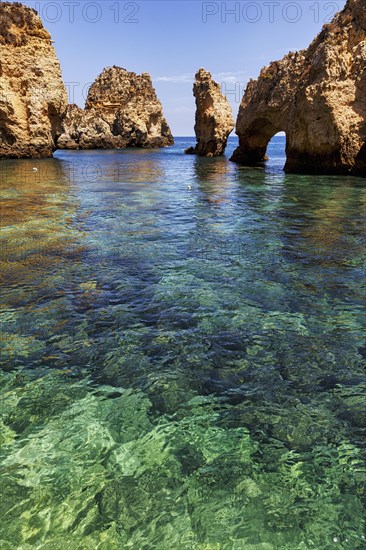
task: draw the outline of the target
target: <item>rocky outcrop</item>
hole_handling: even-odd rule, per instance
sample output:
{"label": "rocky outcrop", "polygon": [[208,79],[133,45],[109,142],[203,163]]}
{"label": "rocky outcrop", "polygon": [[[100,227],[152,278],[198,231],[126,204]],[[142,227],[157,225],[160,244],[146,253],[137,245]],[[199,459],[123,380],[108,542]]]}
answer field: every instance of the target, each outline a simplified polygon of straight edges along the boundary
{"label": "rocky outcrop", "polygon": [[168,125],[163,115],[161,104],[157,97],[149,74],[145,73],[138,75],[121,68],[114,66],[104,70],[92,85],[89,90],[84,111],[75,105],[69,106],[67,114],[63,124],[63,132],[58,141],[58,148],[75,149],[108,148],[141,147],[160,147],[172,145],[174,141]]}
{"label": "rocky outcrop", "polygon": [[36,11],[18,3],[0,2],[0,158],[43,157],[51,156],[61,129],[61,121],[68,104],[67,93],[62,79],[60,67],[49,33],[45,30]]}
{"label": "rocky outcrop", "polygon": [[272,136],[281,131],[286,132],[287,140],[286,151],[287,159],[285,168],[286,172],[366,175],[366,8],[364,0],[348,0],[344,10],[335,16],[332,22],[326,25],[307,50],[288,54],[281,61],[273,62],[262,70],[258,79],[249,82],[242,101],[237,119],[236,132],[239,137],[239,146],[234,153],[231,160],[243,164],[254,164],[265,159],[267,145]]}
{"label": "rocky outcrop", "polygon": [[234,121],[231,108],[227,99],[221,92],[220,86],[213,80],[209,72],[202,68],[195,74],[195,82],[193,88],[193,92],[196,102],[195,132],[197,141],[196,147],[185,150],[186,154],[195,154],[209,157],[222,155],[224,153],[228,137],[234,127]]}
{"label": "rocky outcrop", "polygon": [[117,137],[112,134],[110,130],[110,125],[105,121],[92,109],[84,110],[73,103],[67,107],[67,112],[62,124],[63,132],[59,138],[57,143],[59,149],[83,149],[106,148],[113,148],[117,146],[124,147],[124,143],[121,138],[117,145]]}

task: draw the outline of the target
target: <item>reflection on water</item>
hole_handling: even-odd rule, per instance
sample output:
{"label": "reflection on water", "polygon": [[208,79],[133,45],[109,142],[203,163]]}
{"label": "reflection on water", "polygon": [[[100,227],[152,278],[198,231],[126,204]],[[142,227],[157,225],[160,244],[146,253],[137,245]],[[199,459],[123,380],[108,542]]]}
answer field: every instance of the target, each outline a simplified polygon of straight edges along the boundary
{"label": "reflection on water", "polygon": [[0,164],[3,208],[2,288],[2,369],[0,379],[1,549],[26,548],[136,548],[282,550],[344,548],[365,549],[365,437],[366,347],[364,306],[365,216],[366,193],[363,180],[355,178],[292,176],[283,174],[283,142],[277,137],[270,146],[270,163],[258,169],[239,167],[223,159],[201,159],[181,154],[192,143],[182,138],[171,148],[154,151],[59,152],[55,158],[43,161],[7,161]]}

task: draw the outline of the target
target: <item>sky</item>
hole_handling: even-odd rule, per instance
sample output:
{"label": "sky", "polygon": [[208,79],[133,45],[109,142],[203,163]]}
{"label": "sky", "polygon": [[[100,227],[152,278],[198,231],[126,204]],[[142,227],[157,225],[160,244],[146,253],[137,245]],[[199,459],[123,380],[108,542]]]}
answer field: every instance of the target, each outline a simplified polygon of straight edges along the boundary
{"label": "sky", "polygon": [[83,107],[88,87],[105,67],[116,65],[137,73],[149,72],[174,136],[194,136],[195,104],[192,89],[195,73],[201,66],[211,72],[230,102],[236,117],[245,86],[250,78],[257,78],[261,68],[289,52],[307,47],[325,23],[330,21],[335,13],[344,6],[346,0],[300,0],[296,1],[276,0],[251,1],[151,0],[134,1],[114,0],[91,1],[87,0],[26,0],[21,2],[36,9],[53,38],[56,52],[60,61],[64,80],[69,93],[69,100]]}

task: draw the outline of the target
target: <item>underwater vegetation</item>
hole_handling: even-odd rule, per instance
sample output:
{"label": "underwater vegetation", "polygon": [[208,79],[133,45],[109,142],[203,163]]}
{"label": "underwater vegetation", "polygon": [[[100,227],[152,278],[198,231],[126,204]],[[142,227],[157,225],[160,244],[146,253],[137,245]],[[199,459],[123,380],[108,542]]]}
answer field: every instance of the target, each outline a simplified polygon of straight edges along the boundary
{"label": "underwater vegetation", "polygon": [[[364,296],[366,190],[358,178],[315,178],[283,175],[275,164],[271,170],[248,170],[210,159],[181,158],[180,150],[190,145],[179,141],[167,152],[61,153],[59,158],[38,162],[38,173],[31,174],[32,164],[12,160],[1,165],[6,243],[1,252],[2,279],[0,401],[0,549],[97,549],[292,550],[365,549],[366,417],[366,348]],[[94,167],[85,178],[85,162]],[[131,177],[130,165],[138,166]]]}

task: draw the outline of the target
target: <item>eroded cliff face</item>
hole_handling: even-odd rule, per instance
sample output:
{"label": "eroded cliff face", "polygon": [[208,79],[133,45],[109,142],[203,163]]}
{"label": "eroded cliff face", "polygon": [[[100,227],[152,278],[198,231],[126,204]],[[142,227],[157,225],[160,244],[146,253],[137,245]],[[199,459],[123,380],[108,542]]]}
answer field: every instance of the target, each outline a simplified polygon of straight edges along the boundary
{"label": "eroded cliff face", "polygon": [[253,164],[264,160],[268,142],[277,132],[284,131],[287,137],[285,172],[366,175],[366,5],[364,0],[348,0],[344,10],[335,16],[331,24],[326,25],[307,50],[289,54],[280,61],[273,62],[262,70],[258,79],[249,82],[242,101],[237,119],[236,132],[239,137],[239,146],[234,153],[231,160],[243,164]]}
{"label": "eroded cliff face", "polygon": [[51,156],[56,146],[56,142],[61,130],[61,121],[68,104],[67,93],[62,79],[60,67],[49,33],[45,30],[36,11],[17,3],[0,2],[0,158],[43,157]]}
{"label": "eroded cliff face", "polygon": [[170,145],[174,143],[170,129],[164,117],[161,104],[157,97],[149,74],[145,73],[141,75],[114,66],[105,69],[89,89],[85,111],[74,105],[68,107],[68,112],[63,124],[63,132],[58,141],[58,147],[76,149],[140,147],[161,147]]}
{"label": "eroded cliff face", "polygon": [[196,147],[185,150],[186,154],[196,154],[202,156],[218,156],[224,153],[226,146],[228,137],[234,127],[234,121],[231,108],[226,98],[221,92],[220,86],[213,80],[209,72],[202,68],[195,74],[195,82],[193,88],[193,92],[196,102],[195,132],[197,141]]}
{"label": "eroded cliff face", "polygon": [[[67,112],[62,124],[63,132],[57,142],[58,148],[63,149],[82,149],[105,148],[112,148],[116,147],[116,137],[111,133],[109,124],[102,119],[94,109],[84,110],[74,104],[70,104],[67,109]],[[124,147],[124,142],[120,139],[120,146]]]}

